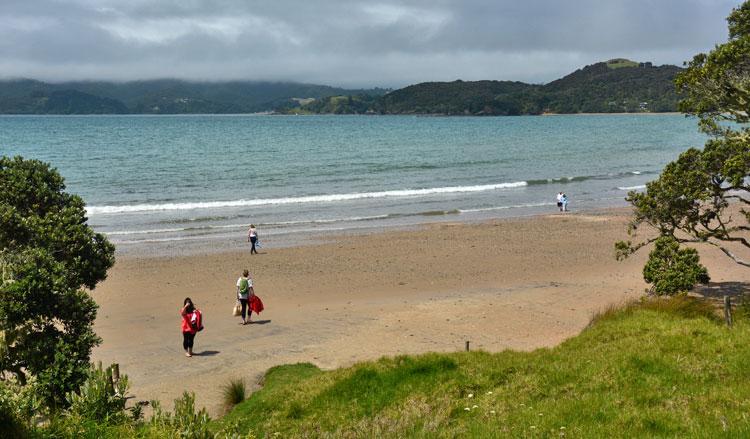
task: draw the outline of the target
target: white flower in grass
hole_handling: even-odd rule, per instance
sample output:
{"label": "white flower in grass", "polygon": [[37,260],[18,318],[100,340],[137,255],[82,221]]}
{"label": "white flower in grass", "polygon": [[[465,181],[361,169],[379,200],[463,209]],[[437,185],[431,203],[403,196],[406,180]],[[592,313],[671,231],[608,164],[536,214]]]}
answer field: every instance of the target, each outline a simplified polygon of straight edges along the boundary
{"label": "white flower in grass", "polygon": [[477,405],[473,405],[472,408],[473,409],[479,407]]}
{"label": "white flower in grass", "polygon": [[464,409],[465,411],[469,411],[472,410],[468,407],[465,407]]}
{"label": "white flower in grass", "polygon": [[488,391],[487,394],[488,395],[490,395],[494,393],[492,391]]}
{"label": "white flower in grass", "polygon": [[564,430],[567,428],[565,426],[561,426],[560,429],[560,430]]}
{"label": "white flower in grass", "polygon": [[468,398],[473,398],[474,394],[473,393],[469,393],[471,394],[468,394]]}
{"label": "white flower in grass", "polygon": [[536,426],[532,425],[529,427],[532,429],[536,429]]}
{"label": "white flower in grass", "polygon": [[496,413],[495,410],[491,410],[490,412],[491,414],[495,414]]}

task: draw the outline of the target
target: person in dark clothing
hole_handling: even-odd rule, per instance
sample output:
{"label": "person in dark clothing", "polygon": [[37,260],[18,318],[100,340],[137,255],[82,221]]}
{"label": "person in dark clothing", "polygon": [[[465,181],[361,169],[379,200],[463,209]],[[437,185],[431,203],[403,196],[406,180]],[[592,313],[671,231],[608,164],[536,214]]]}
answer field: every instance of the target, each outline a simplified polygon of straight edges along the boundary
{"label": "person in dark clothing", "polygon": [[251,244],[251,254],[256,254],[258,253],[256,249],[256,244],[258,240],[257,230],[253,224],[251,224],[248,231],[248,240]]}

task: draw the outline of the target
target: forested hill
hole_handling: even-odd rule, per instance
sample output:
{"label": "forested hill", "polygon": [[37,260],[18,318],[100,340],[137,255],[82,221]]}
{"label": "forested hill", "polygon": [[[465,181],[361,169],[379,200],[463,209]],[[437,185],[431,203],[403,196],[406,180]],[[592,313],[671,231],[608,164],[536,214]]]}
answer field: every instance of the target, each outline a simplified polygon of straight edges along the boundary
{"label": "forested hill", "polygon": [[298,106],[310,99],[319,99],[335,95],[365,93],[370,96],[381,96],[386,90],[379,89],[361,90],[350,90],[320,85],[295,83],[238,81],[230,82],[193,82],[177,80],[157,80],[126,82],[95,82],[91,81],[52,83],[23,79],[0,81],[0,114],[124,114],[128,113],[147,114],[234,113],[249,113],[271,111],[277,108]]}
{"label": "forested hill", "polygon": [[648,63],[637,63],[622,59],[590,65],[543,86],[507,81],[462,81],[421,83],[393,91],[381,89],[351,90],[321,85],[295,83],[238,81],[228,82],[193,82],[177,80],[154,80],[117,83],[86,81],[59,83],[48,83],[32,80],[0,80],[0,114],[150,114],[247,113],[261,112],[323,114],[433,114],[456,115],[507,115],[557,113],[658,112],[676,111],[678,99],[673,81],[680,68],[668,65],[655,67]]}
{"label": "forested hill", "polygon": [[379,97],[363,95],[327,97],[290,110],[307,113],[429,114],[460,115],[508,115],[558,113],[668,112],[677,110],[678,97],[673,80],[681,68],[669,65],[654,66],[650,63],[638,63],[622,59],[617,59],[587,66],[559,79],[544,85],[532,85],[519,82],[497,81],[465,81],[420,83],[397,90]]}

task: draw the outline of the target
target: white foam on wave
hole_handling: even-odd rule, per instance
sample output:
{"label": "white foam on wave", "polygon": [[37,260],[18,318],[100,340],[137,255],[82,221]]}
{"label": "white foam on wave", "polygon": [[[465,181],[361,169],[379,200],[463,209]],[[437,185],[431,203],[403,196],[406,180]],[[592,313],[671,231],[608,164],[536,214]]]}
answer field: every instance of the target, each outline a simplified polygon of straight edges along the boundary
{"label": "white foam on wave", "polygon": [[206,209],[233,207],[244,207],[306,203],[317,203],[336,202],[363,199],[404,197],[454,193],[477,192],[524,187],[528,183],[524,181],[517,182],[470,186],[439,187],[435,188],[395,190],[387,191],[340,194],[314,195],[310,196],[247,200],[200,202],[182,203],[146,204],[115,206],[87,206],[87,215],[126,213],[135,213],[155,211]]}
{"label": "white foam on wave", "polygon": [[637,186],[618,187],[616,188],[619,190],[625,191],[638,190],[645,189],[646,187],[646,185],[635,185]]}
{"label": "white foam on wave", "polygon": [[[246,228],[249,224],[230,224],[226,225],[209,225],[201,227],[190,227],[161,229],[131,230],[104,232],[108,236],[145,235],[193,231],[203,231],[208,232],[212,230],[223,229],[241,229]],[[362,221],[388,218],[390,215],[384,214],[385,215],[365,216],[361,216],[340,218],[309,220],[288,221],[268,223],[262,223],[258,226],[283,226],[313,224],[322,224],[351,221]]]}
{"label": "white foam on wave", "polygon": [[502,206],[498,206],[485,208],[465,209],[459,209],[459,213],[469,213],[490,211],[512,209],[517,208],[536,207],[540,207],[554,205],[554,203],[531,203],[527,204],[512,205]]}

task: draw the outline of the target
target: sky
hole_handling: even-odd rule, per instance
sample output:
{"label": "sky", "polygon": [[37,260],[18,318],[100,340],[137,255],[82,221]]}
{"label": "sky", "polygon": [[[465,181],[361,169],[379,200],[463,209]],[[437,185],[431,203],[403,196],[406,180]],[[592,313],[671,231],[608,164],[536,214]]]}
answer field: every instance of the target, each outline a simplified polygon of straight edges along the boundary
{"label": "sky", "polygon": [[587,64],[620,57],[663,64],[679,64],[727,39],[726,17],[740,0],[414,0],[403,1],[315,0],[0,0],[0,78],[25,77],[55,82],[80,79],[125,80],[172,78],[195,80],[263,80],[304,82],[349,87],[397,87],[427,81],[495,79],[547,83]]}

